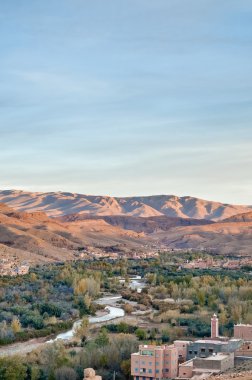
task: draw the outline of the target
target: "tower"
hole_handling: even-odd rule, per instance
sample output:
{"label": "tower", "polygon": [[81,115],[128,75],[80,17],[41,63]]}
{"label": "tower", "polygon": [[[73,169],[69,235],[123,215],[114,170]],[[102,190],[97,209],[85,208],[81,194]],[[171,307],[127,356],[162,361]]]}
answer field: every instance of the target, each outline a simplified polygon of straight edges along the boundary
{"label": "tower", "polygon": [[219,337],[219,322],[218,318],[216,314],[215,313],[211,319],[211,338],[214,339]]}

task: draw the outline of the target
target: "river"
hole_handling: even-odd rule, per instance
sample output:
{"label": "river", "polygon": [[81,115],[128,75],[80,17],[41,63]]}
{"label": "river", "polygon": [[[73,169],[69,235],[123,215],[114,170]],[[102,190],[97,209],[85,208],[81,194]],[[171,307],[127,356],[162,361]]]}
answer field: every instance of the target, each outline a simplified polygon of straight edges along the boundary
{"label": "river", "polygon": [[[0,356],[7,356],[21,354],[26,354],[40,347],[46,343],[52,343],[60,340],[67,341],[72,339],[74,335],[75,330],[80,324],[82,320],[77,320],[73,325],[71,329],[65,332],[58,334],[54,339],[46,340],[46,337],[44,338],[33,339],[25,342],[21,342],[15,343],[5,346],[0,347]],[[107,313],[103,315],[99,316],[89,316],[89,324],[96,324],[105,322],[119,318],[124,317],[125,313],[123,309],[116,304],[119,300],[123,299],[121,295],[113,296],[112,295],[103,297],[95,301],[98,304],[102,305],[106,305],[104,309]],[[139,291],[140,293],[145,284],[144,279],[143,281],[139,275],[130,279],[129,288]]]}
{"label": "river", "polygon": [[[119,307],[111,306],[111,305],[115,303],[119,300],[122,299],[122,296],[111,296],[107,297],[103,297],[97,300],[96,301],[97,304],[103,305],[107,305],[104,309],[107,313],[107,314],[100,316],[95,316],[89,317],[89,323],[91,324],[95,324],[104,322],[112,320],[117,318],[122,317],[126,314],[125,313],[123,309]],[[55,339],[51,340],[49,340],[45,343],[51,343],[60,339],[66,341],[71,339],[74,335],[75,329],[79,327],[81,323],[81,320],[77,320],[73,325],[72,329],[66,332],[58,334]]]}

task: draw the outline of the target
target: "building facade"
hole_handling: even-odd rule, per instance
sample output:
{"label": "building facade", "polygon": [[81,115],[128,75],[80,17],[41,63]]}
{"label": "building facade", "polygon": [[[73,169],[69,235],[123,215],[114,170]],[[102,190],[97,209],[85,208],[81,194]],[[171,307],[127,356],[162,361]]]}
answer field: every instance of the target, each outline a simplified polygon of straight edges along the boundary
{"label": "building facade", "polygon": [[168,379],[172,379],[177,376],[178,366],[178,351],[174,345],[167,346],[169,345],[156,346],[152,345],[139,345],[139,352],[131,354],[131,374],[134,378],[134,380],[159,380],[164,378]]}
{"label": "building facade", "polygon": [[186,362],[179,365],[178,377],[182,379],[189,379],[196,375],[200,376],[204,374],[207,375],[213,374],[217,374],[221,372],[224,372],[234,367],[234,353],[221,353],[205,358],[198,358],[192,359]]}
{"label": "building facade", "polygon": [[246,324],[236,324],[238,325],[234,325],[234,338],[238,339],[242,339],[245,341],[252,341],[252,325]]}
{"label": "building facade", "polygon": [[195,357],[206,358],[214,354],[223,353],[229,353],[234,352],[240,348],[242,344],[242,340],[238,339],[222,340],[224,341],[220,340],[204,339],[206,340],[201,339],[194,342],[191,342],[188,346],[187,356],[187,360],[194,359]]}

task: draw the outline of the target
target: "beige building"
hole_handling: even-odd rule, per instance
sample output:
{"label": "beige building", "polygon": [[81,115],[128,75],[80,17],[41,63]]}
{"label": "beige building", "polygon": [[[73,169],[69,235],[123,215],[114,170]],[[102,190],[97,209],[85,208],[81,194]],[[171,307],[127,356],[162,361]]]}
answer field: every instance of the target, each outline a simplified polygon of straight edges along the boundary
{"label": "beige building", "polygon": [[188,346],[190,345],[191,341],[181,340],[175,340],[174,342],[174,346],[175,346],[178,352],[178,362],[181,363],[185,362],[187,360],[187,356]]}
{"label": "beige building", "polygon": [[134,380],[149,380],[172,379],[177,377],[178,365],[178,353],[177,348],[173,345],[164,345],[160,346],[150,345],[139,345],[139,352],[131,354],[131,374],[134,378]]}
{"label": "beige building", "polygon": [[217,374],[221,372],[224,372],[234,367],[234,353],[219,353],[206,358],[198,358],[192,359],[186,362],[179,365],[179,372],[178,377],[181,379],[191,379],[195,376],[204,375],[204,373],[207,377],[213,374]]}
{"label": "beige building", "polygon": [[252,341],[252,325],[246,324],[236,324],[238,325],[234,325],[234,338],[239,339],[241,339],[245,341]]}
{"label": "beige building", "polygon": [[243,342],[241,346],[237,351],[236,349],[235,356],[237,357],[241,357],[252,358],[252,342],[250,341],[245,341],[247,342]]}

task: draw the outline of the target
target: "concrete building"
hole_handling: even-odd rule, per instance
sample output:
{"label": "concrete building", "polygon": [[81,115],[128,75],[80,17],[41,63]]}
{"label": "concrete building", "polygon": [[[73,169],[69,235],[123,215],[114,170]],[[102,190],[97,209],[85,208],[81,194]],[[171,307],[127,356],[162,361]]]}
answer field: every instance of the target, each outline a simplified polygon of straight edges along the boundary
{"label": "concrete building", "polygon": [[247,342],[243,342],[241,346],[238,350],[235,351],[235,356],[237,359],[240,358],[244,358],[248,359],[251,358],[252,360],[252,342],[250,341],[245,341]]}
{"label": "concrete building", "polygon": [[178,373],[178,378],[183,379],[191,379],[193,376],[193,359],[190,360],[185,362],[181,364],[179,364]]}
{"label": "concrete building", "polygon": [[178,366],[178,351],[174,345],[167,346],[169,345],[156,346],[152,345],[139,345],[139,352],[131,354],[131,374],[134,378],[134,380],[159,380],[164,378],[168,379],[172,379],[177,376]]}
{"label": "concrete building", "polygon": [[205,358],[198,358],[192,359],[184,363],[179,365],[178,377],[181,379],[190,379],[196,376],[202,376],[204,373],[207,377],[213,374],[217,374],[221,372],[224,372],[234,367],[234,353],[229,353],[225,354],[220,352],[219,354],[215,355]]}
{"label": "concrete building", "polygon": [[240,348],[242,344],[242,340],[238,339],[222,340],[203,339],[192,342],[188,345],[187,357],[187,361],[188,360],[195,358],[195,357],[206,358],[214,354],[223,353],[230,353],[234,352]]}
{"label": "concrete building", "polygon": [[178,362],[181,363],[185,362],[187,360],[187,356],[188,346],[190,345],[191,341],[180,340],[176,340],[175,342],[174,340],[174,345],[176,348],[178,352]]}

